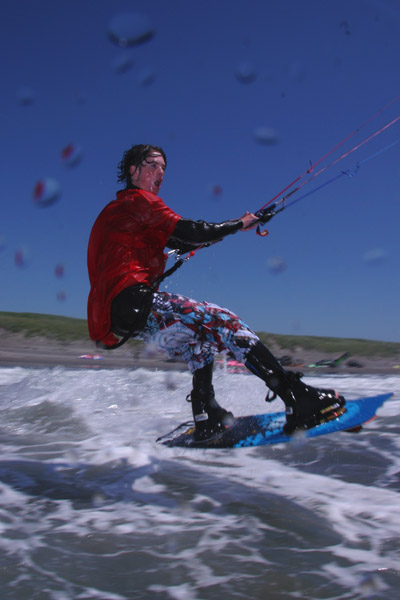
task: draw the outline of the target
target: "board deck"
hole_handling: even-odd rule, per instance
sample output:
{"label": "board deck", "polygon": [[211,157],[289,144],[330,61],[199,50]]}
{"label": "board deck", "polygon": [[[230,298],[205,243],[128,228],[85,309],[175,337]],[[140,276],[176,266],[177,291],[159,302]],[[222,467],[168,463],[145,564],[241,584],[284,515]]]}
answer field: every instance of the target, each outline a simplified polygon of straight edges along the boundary
{"label": "board deck", "polygon": [[[285,412],[270,413],[237,417],[232,425],[223,432],[208,440],[198,442],[193,439],[194,423],[183,423],[170,433],[160,437],[157,441],[171,447],[208,448],[233,448],[259,446],[289,442],[294,436],[284,433]],[[380,395],[353,400],[346,402],[346,410],[344,414],[333,420],[302,432],[305,438],[312,438],[340,431],[359,430],[360,426],[374,418],[379,407],[392,396],[392,392]]]}

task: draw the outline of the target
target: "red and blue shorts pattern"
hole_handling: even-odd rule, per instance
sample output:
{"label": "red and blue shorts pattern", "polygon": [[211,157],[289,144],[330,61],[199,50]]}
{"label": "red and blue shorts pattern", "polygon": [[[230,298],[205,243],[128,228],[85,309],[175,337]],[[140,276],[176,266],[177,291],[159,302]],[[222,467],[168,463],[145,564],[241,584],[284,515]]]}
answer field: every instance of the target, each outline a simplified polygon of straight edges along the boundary
{"label": "red and blue shorts pattern", "polygon": [[164,292],[155,292],[151,311],[145,327],[140,337],[147,343],[156,346],[170,358],[181,359],[186,363],[192,373],[197,370],[212,362],[216,353],[230,351],[238,362],[243,362],[250,349],[259,339],[253,331],[237,316],[229,310],[207,302],[200,302],[181,295]]}

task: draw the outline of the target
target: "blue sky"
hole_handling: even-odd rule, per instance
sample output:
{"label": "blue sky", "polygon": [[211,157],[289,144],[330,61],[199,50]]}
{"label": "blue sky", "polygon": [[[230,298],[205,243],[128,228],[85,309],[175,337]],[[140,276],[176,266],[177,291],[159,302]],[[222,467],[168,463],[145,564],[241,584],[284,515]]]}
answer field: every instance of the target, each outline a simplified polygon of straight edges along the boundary
{"label": "blue sky", "polygon": [[[116,168],[124,150],[136,143],[160,144],[167,152],[168,166],[160,196],[178,213],[187,218],[221,221],[258,209],[339,142],[399,94],[400,6],[395,0],[275,0],[201,0],[154,0],[148,3],[120,0],[34,0],[4,1],[1,21],[2,65],[1,121],[2,143],[2,217],[0,223],[0,261],[2,276],[0,310],[48,313],[85,318],[88,289],[86,250],[91,227],[99,211],[116,195]],[[197,254],[167,282],[167,289],[220,304],[237,312],[253,329],[285,334],[316,335],[400,341],[399,299],[400,143],[362,166],[354,177],[346,176],[288,208],[269,222],[267,238],[243,232]],[[117,15],[142,14],[154,34],[151,39],[133,47],[119,47],[107,33]],[[399,122],[303,188],[306,192],[400,138]],[[353,137],[333,159],[400,114],[399,100]],[[60,197],[53,203],[42,207],[32,198],[36,183],[50,179],[58,182]],[[62,162],[61,151],[71,143],[81,152],[81,160],[73,167]],[[273,144],[260,143],[254,134],[260,127],[274,130]],[[272,269],[271,260],[283,264],[283,269]],[[246,71],[252,75],[247,82],[239,74]],[[16,264],[16,251],[23,260]],[[61,276],[54,274],[60,264]]]}

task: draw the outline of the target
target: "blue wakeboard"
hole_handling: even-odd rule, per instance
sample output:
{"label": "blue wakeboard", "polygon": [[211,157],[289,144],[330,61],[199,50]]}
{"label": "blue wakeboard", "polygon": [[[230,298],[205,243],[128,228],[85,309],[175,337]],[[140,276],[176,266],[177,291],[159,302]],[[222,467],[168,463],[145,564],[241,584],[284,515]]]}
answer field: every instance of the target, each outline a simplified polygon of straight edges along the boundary
{"label": "blue wakeboard", "polygon": [[[170,433],[160,437],[157,441],[171,447],[206,448],[233,448],[259,446],[289,442],[293,436],[285,433],[283,429],[285,422],[285,412],[280,412],[270,413],[237,417],[230,427],[210,439],[198,442],[194,438],[194,423],[183,423]],[[373,419],[378,408],[394,394],[388,393],[376,396],[361,398],[356,400],[348,401],[345,406],[345,412],[337,418],[301,432],[306,439],[341,431],[359,431],[365,423]]]}

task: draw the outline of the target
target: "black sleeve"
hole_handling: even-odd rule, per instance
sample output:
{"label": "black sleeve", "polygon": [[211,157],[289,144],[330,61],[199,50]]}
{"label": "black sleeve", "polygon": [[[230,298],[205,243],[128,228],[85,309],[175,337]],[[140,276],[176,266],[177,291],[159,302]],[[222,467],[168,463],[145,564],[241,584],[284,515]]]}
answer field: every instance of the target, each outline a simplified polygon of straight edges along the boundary
{"label": "black sleeve", "polygon": [[173,232],[167,244],[167,247],[185,252],[192,250],[201,245],[215,242],[220,240],[227,235],[235,233],[242,228],[243,224],[241,220],[235,220],[218,223],[210,223],[203,221],[194,221],[187,219],[180,219],[177,223]]}

